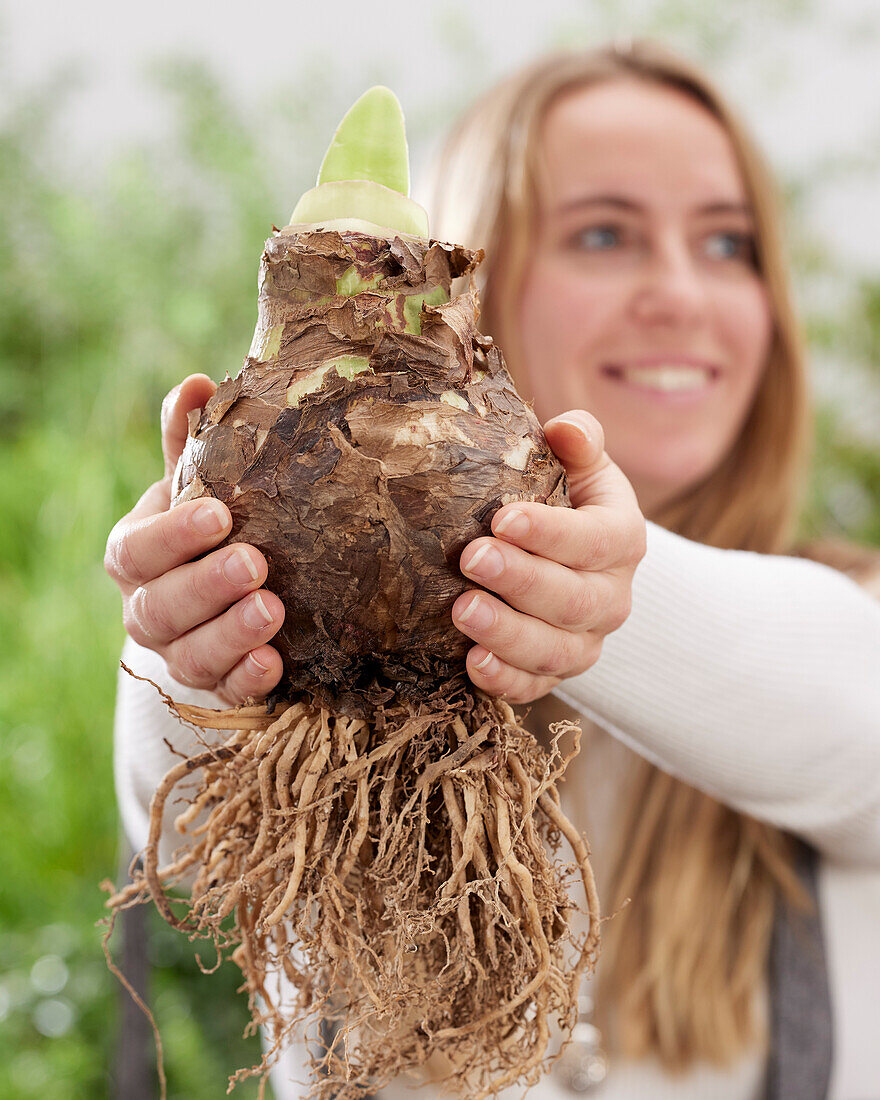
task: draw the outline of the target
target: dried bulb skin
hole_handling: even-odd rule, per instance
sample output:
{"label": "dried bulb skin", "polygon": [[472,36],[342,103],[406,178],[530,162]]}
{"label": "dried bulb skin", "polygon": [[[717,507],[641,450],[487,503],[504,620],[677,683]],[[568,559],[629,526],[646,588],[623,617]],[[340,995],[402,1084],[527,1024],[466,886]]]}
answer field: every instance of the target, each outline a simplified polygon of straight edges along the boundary
{"label": "dried bulb skin", "polygon": [[261,262],[259,318],[251,351],[238,377],[224,381],[201,414],[192,414],[189,439],[177,474],[175,503],[210,493],[228,504],[234,520],[229,540],[257,545],[269,561],[268,587],[286,604],[285,624],[274,640],[285,665],[285,686],[292,690],[324,686],[319,693],[350,712],[399,694],[418,700],[463,681],[464,656],[471,644],[453,625],[449,609],[467,585],[457,566],[465,543],[490,531],[490,518],[503,503],[524,499],[566,505],[564,471],[549,450],[532,409],[517,395],[498,348],[475,330],[479,307],[473,287],[449,301],[452,279],[470,275],[482,255],[459,247],[398,236],[391,241],[353,232],[299,232],[291,226],[269,239]]}

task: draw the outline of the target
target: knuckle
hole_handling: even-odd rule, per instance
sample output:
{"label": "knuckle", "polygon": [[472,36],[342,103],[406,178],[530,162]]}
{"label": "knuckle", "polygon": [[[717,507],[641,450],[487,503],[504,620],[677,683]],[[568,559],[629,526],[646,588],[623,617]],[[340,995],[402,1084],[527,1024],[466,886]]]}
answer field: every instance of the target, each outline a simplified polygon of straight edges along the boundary
{"label": "knuckle", "polygon": [[592,623],[595,617],[597,599],[592,587],[587,579],[582,577],[566,603],[561,619],[561,625],[568,628],[585,629]]}
{"label": "knuckle", "polygon": [[164,558],[173,558],[178,554],[182,524],[175,512],[166,512],[155,522],[153,530],[158,544],[158,549]]}
{"label": "knuckle", "polygon": [[584,644],[582,656],[577,669],[577,672],[585,671],[595,665],[601,654],[603,639],[588,634]]}
{"label": "knuckle", "polygon": [[571,524],[577,521],[579,517],[575,511],[567,509],[554,509],[554,514],[549,518],[543,533],[544,537],[541,549],[542,554],[554,559],[565,551],[571,539]]}
{"label": "knuckle", "polygon": [[538,580],[538,571],[535,559],[530,555],[528,555],[517,561],[511,572],[510,580],[506,587],[507,595],[514,600],[526,596],[532,591]]}
{"label": "knuckle", "polygon": [[201,609],[209,607],[217,598],[219,592],[223,586],[223,579],[220,563],[210,560],[194,563],[182,571],[184,588],[182,599],[188,607]]}
{"label": "knuckle", "polygon": [[105,571],[114,582],[118,583],[121,579],[118,574],[116,566],[116,559],[115,548],[112,547],[110,542],[108,542],[103,559],[103,567]]}
{"label": "knuckle", "polygon": [[537,670],[541,674],[560,677],[566,675],[573,665],[573,660],[571,636],[566,632],[557,631],[552,639],[546,659],[542,661]]}
{"label": "knuckle", "polygon": [[628,587],[625,592],[618,599],[614,601],[607,617],[607,625],[609,633],[617,630],[627,621],[632,609],[632,600],[631,591]]}
{"label": "knuckle", "polygon": [[182,685],[195,688],[199,686],[191,681],[186,671],[176,660],[169,658],[166,662],[167,669],[170,676],[173,680]]}
{"label": "knuckle", "polygon": [[517,684],[516,689],[507,696],[509,702],[516,705],[524,705],[541,698],[560,682],[559,677],[539,677],[528,674]]}
{"label": "knuckle", "polygon": [[503,606],[500,615],[497,605],[495,609],[495,623],[491,633],[491,641],[492,645],[504,650],[518,649],[523,643],[526,627],[520,616]]}
{"label": "knuckle", "polygon": [[141,586],[132,593],[129,603],[129,614],[144,636],[150,640],[165,642],[175,638],[177,631],[166,605],[145,587]]}
{"label": "knuckle", "polygon": [[117,571],[117,544],[121,536],[121,526],[122,520],[113,527],[108,536],[103,559],[103,566],[108,575],[115,581],[119,579]]}
{"label": "knuckle", "polygon": [[553,685],[559,682],[556,677],[551,678],[517,670],[510,688],[505,694],[506,701],[514,705],[524,705],[532,702],[542,697],[549,689],[549,685]]}
{"label": "knuckle", "polygon": [[130,601],[126,600],[123,604],[123,612],[122,616],[123,626],[127,634],[139,645],[150,648],[152,644],[152,640],[144,632],[139,622],[132,612]]}
{"label": "knuckle", "polygon": [[138,586],[143,578],[141,570],[132,550],[130,538],[128,533],[121,533],[114,539],[112,535],[105,556],[105,567],[110,575],[119,583]]}
{"label": "knuckle", "polygon": [[173,661],[173,668],[177,670],[172,672],[173,677],[186,685],[198,688],[211,688],[215,686],[217,681],[217,676],[208,666],[207,662],[200,656],[192,643],[186,640],[181,640],[175,650]]}
{"label": "knuckle", "polygon": [[614,541],[606,524],[597,521],[590,532],[587,543],[587,552],[589,560],[593,562],[607,560],[611,554]]}

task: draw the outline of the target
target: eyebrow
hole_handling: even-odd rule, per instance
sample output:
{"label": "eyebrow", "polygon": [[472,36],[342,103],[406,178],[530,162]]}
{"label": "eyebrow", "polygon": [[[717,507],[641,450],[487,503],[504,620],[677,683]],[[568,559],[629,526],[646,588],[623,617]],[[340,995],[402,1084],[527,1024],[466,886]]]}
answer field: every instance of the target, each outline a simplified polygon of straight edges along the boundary
{"label": "eyebrow", "polygon": [[[644,212],[644,207],[635,201],[613,194],[605,194],[594,196],[583,196],[561,204],[557,209],[556,214],[564,214],[587,207],[595,205],[609,206],[626,211],[639,213]],[[718,201],[701,206],[696,212],[700,214],[743,214],[751,217],[753,213],[750,204],[743,202]]]}

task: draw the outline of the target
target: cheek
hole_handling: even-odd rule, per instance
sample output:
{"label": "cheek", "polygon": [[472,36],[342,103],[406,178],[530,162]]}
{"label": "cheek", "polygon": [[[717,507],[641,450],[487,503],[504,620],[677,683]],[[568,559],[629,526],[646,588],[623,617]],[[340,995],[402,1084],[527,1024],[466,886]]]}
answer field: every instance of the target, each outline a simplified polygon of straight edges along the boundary
{"label": "cheek", "polygon": [[573,327],[571,293],[567,284],[552,267],[546,266],[537,261],[530,266],[519,300],[519,314],[520,330],[526,361],[532,361],[542,348],[546,353],[566,343],[566,335]]}
{"label": "cheek", "polygon": [[743,403],[747,405],[757,389],[769,351],[772,335],[772,320],[768,297],[763,285],[757,279],[724,288],[717,294],[715,314],[717,330],[728,354],[731,385],[740,396]]}
{"label": "cheek", "polygon": [[558,389],[579,380],[580,386],[584,384],[583,371],[578,369],[590,348],[600,342],[619,297],[607,280],[584,281],[555,263],[543,263],[539,257],[531,264],[519,300],[518,327],[522,352],[520,371],[533,396],[549,397],[547,386],[551,384]]}

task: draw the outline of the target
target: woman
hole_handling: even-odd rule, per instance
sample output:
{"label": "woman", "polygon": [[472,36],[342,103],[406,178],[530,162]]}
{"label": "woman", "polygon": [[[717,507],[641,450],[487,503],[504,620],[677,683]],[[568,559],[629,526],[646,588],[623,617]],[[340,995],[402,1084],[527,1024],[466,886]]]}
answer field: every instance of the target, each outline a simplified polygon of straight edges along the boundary
{"label": "woman", "polygon": [[[577,511],[509,504],[493,518],[493,537],[475,541],[462,555],[461,569],[486,590],[457,600],[452,618],[474,642],[467,668],[477,686],[519,702],[537,701],[538,728],[564,700],[595,721],[565,796],[591,840],[607,921],[595,1000],[611,1067],[598,1096],[750,1099],[763,1095],[772,1032],[771,1097],[780,1071],[776,989],[791,983],[783,952],[771,951],[771,933],[789,901],[810,912],[792,833],[820,854],[818,897],[827,963],[812,971],[810,993],[826,1009],[825,976],[835,1005],[833,1078],[828,1049],[814,1050],[807,1083],[787,1078],[790,1095],[852,1100],[878,1091],[880,1068],[869,1033],[880,946],[867,914],[880,917],[880,675],[880,610],[869,595],[829,568],[787,556],[805,457],[807,406],[804,363],[790,309],[771,190],[754,149],[702,75],[653,46],[550,58],[504,83],[475,106],[452,137],[438,168],[433,233],[485,248],[482,328],[502,345],[518,384],[548,424],[548,439],[568,469]],[[127,651],[147,673],[218,689],[223,702],[271,688],[281,670],[269,640],[281,619],[274,598],[263,594],[262,607],[273,618],[249,635],[238,615],[257,604],[253,594],[236,604],[219,568],[186,562],[206,547],[167,513],[167,485],[159,485],[117,528],[108,547],[108,565],[121,582],[128,630],[142,646]],[[143,843],[148,795],[168,761],[160,737],[169,729],[150,694],[123,680],[117,724],[119,797],[131,840]],[[171,401],[165,451],[171,467],[182,444],[184,407],[203,403],[212,386],[197,377]],[[627,478],[648,520],[647,552],[632,584],[642,536]],[[874,558],[853,554],[853,567],[867,583],[877,574]],[[532,1095],[564,1096],[562,1077],[549,1075]],[[256,590],[266,573],[256,553],[244,587]],[[248,650],[268,667],[262,680],[248,679]],[[282,1098],[285,1077],[302,1076],[291,1065],[273,1083]],[[213,546],[228,530],[228,513],[211,536]],[[819,1012],[818,1036],[832,1026]]]}

